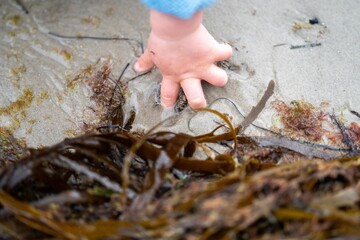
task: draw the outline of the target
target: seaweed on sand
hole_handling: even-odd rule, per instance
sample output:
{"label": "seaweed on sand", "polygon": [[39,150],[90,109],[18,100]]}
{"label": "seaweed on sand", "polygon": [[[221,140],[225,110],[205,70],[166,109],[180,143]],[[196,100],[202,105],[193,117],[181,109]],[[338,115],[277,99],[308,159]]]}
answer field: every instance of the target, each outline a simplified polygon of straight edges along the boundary
{"label": "seaweed on sand", "polygon": [[[261,238],[266,239],[301,238],[322,239],[334,237],[359,237],[360,211],[360,154],[344,150],[339,152],[277,136],[258,138],[242,135],[240,129],[251,123],[264,105],[259,103],[241,126],[232,126],[225,115],[210,109],[206,109],[221,118],[228,126],[229,132],[216,134],[216,130],[200,136],[169,132],[155,132],[156,128],[141,136],[120,128],[115,132],[93,134],[67,139],[51,147],[33,150],[26,156],[3,169],[0,179],[0,231],[9,239],[228,239],[248,239]],[[221,154],[212,151],[204,145],[208,142],[233,144],[231,150]],[[298,161],[279,165],[278,160],[283,157],[298,159]],[[204,151],[205,158],[199,160],[198,151]],[[326,155],[326,161],[321,157]]]}

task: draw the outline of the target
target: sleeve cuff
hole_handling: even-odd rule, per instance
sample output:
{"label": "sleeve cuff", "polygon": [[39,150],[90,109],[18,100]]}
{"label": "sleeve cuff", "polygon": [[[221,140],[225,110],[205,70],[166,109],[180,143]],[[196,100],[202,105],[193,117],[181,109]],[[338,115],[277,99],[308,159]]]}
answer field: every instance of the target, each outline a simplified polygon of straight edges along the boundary
{"label": "sleeve cuff", "polygon": [[183,19],[187,19],[192,17],[196,12],[205,8],[214,3],[217,0],[141,0],[145,5],[152,9],[178,17]]}

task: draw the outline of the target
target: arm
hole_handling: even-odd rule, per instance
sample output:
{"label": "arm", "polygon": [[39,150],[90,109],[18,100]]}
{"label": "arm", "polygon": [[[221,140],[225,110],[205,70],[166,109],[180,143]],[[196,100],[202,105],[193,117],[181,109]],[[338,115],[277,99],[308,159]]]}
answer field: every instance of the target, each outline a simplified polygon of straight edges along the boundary
{"label": "arm", "polygon": [[206,100],[201,85],[201,80],[205,80],[210,83],[216,86],[224,86],[227,81],[227,76],[225,71],[217,67],[214,63],[215,62],[227,59],[232,56],[232,48],[228,45],[220,44],[212,37],[201,23],[203,18],[203,11],[198,11],[188,19],[184,19],[177,17],[155,10],[151,10],[150,17],[150,21],[152,29],[148,41],[148,46],[144,53],[138,60],[134,67],[135,71],[145,71],[151,69],[154,65],[158,67],[163,76],[161,87],[161,103],[166,108],[173,107],[176,101],[180,87],[182,87],[190,105],[194,109],[201,108],[206,106]]}

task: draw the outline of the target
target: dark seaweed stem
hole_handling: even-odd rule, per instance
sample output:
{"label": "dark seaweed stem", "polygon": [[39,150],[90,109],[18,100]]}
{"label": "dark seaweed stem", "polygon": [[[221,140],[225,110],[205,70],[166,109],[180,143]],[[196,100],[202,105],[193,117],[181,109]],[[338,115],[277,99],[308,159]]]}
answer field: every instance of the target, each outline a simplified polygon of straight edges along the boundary
{"label": "dark seaweed stem", "polygon": [[356,155],[357,151],[356,148],[357,148],[354,141],[348,132],[345,126],[336,118],[335,114],[330,114],[330,117],[332,120],[336,125],[339,129],[343,137],[343,143],[347,146],[348,146],[350,153]]}
{"label": "dark seaweed stem", "polygon": [[290,49],[295,49],[306,48],[317,47],[323,45],[320,43],[309,43],[311,44],[297,45],[292,45],[291,44]]}
{"label": "dark seaweed stem", "polygon": [[19,5],[22,10],[27,14],[29,14],[29,12],[27,8],[21,0],[15,0],[16,4]]}
{"label": "dark seaweed stem", "polygon": [[48,33],[48,34],[55,37],[59,38],[68,39],[76,39],[80,40],[84,39],[91,40],[110,41],[133,41],[137,43],[141,48],[143,51],[143,43],[140,41],[136,39],[124,37],[104,37],[88,36],[84,36],[78,35],[80,36],[74,36],[62,35],[57,33],[51,32]]}
{"label": "dark seaweed stem", "polygon": [[360,114],[357,112],[353,110],[349,111],[354,115],[358,117],[359,118],[360,118]]}
{"label": "dark seaweed stem", "polygon": [[[120,82],[123,76],[130,64],[131,63],[127,63],[123,70],[122,71],[116,83],[111,96],[108,107],[108,114],[107,112],[108,117],[108,121],[110,125],[112,124],[111,117],[112,111],[111,113],[112,109],[111,108],[112,106],[115,93],[116,92]],[[121,108],[122,108],[122,106],[118,106]],[[121,94],[121,91],[120,92]]]}
{"label": "dark seaweed stem", "polygon": [[152,71],[152,69],[150,70],[145,72],[133,77],[127,81],[129,82],[134,80],[145,75],[146,75]]}

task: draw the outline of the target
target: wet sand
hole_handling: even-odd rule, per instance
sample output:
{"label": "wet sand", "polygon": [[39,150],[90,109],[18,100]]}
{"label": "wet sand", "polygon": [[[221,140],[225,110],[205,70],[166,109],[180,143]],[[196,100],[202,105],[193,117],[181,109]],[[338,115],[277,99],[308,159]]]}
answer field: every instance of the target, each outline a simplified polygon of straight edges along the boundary
{"label": "wet sand", "polygon": [[[0,127],[11,129],[17,138],[25,138],[29,145],[34,147],[53,144],[67,137],[72,136],[86,123],[97,117],[91,110],[95,103],[90,99],[91,91],[85,84],[68,85],[70,81],[86,67],[95,63],[101,58],[111,59],[113,64],[110,78],[117,79],[127,63],[133,64],[141,50],[135,41],[111,41],[84,39],[85,40],[57,38],[47,33],[52,32],[68,36],[125,37],[145,42],[150,30],[148,22],[148,10],[137,1],[115,0],[103,1],[87,0],[67,1],[23,0],[24,4],[29,11],[28,15],[12,0],[0,1],[0,90]],[[317,106],[322,102],[328,102],[328,109],[343,118],[345,122],[359,121],[349,110],[360,112],[360,98],[358,92],[360,88],[360,58],[359,60],[360,18],[357,9],[360,9],[360,2],[355,0],[347,1],[304,1],[300,4],[296,1],[239,1],[221,0],[206,10],[204,24],[219,42],[229,42],[234,47],[234,55],[227,66],[230,81],[225,88],[217,88],[203,84],[209,104],[219,98],[227,98],[235,102],[239,110],[246,114],[258,102],[271,78],[277,83],[275,93],[271,100],[280,99],[287,102],[302,99]],[[165,116],[161,107],[156,104],[156,90],[161,79],[160,73],[156,69],[149,74],[129,82],[125,112],[135,107],[137,113],[133,129],[148,129],[158,123]],[[164,129],[197,134],[206,132],[214,126],[213,117],[202,113],[194,117],[189,110],[179,114],[178,121],[163,126]],[[235,124],[242,119],[233,105],[227,100],[218,100],[211,106],[231,115]],[[259,126],[270,127],[277,123],[269,103],[256,122]],[[125,81],[137,75],[131,68],[124,73],[123,80]],[[319,24],[309,24],[310,19],[318,19]],[[249,129],[249,134],[262,134],[253,129]]]}

